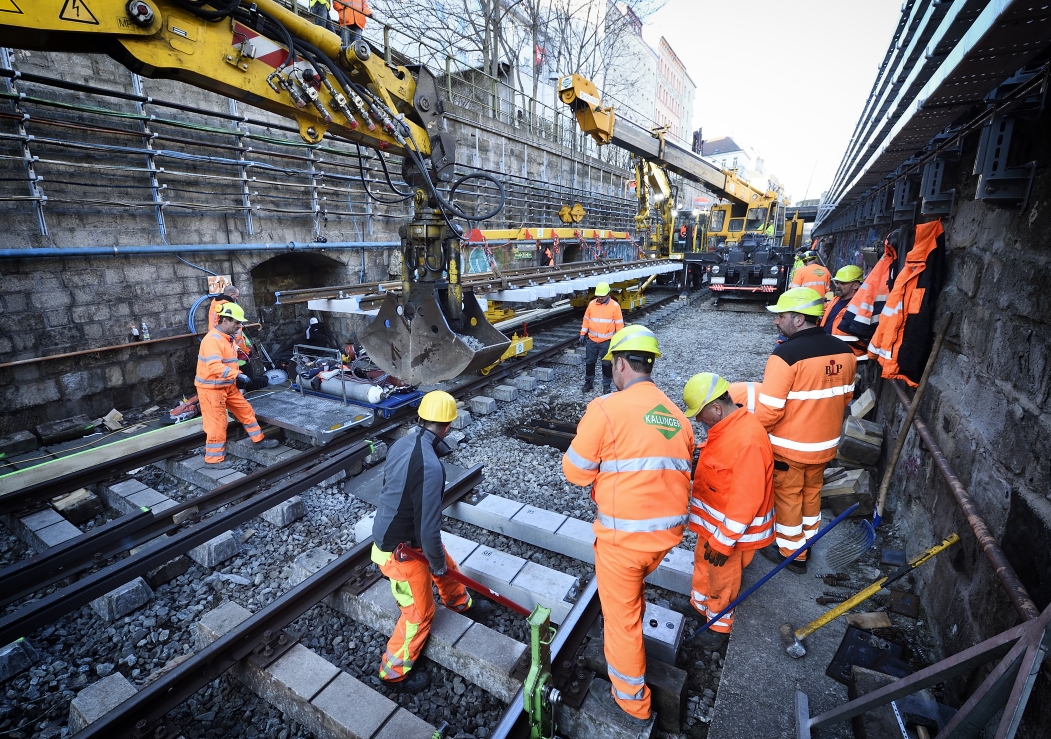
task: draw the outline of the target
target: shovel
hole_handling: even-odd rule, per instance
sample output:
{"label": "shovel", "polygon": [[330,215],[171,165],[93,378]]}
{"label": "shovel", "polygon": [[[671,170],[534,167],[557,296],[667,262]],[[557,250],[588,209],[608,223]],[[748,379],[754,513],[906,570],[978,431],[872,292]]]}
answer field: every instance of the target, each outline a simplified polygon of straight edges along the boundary
{"label": "shovel", "polygon": [[472,292],[464,292],[462,298],[462,310],[459,317],[450,323],[435,297],[424,288],[401,303],[393,294],[388,293],[375,319],[359,337],[373,362],[383,370],[409,385],[436,383],[487,367],[498,361],[510,344],[510,340],[488,322]]}

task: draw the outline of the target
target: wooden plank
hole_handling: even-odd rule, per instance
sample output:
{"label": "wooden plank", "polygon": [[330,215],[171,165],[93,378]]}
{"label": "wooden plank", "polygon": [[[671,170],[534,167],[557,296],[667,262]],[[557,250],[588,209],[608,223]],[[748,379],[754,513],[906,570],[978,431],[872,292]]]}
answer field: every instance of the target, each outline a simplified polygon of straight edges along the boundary
{"label": "wooden plank", "polygon": [[202,432],[202,419],[199,417],[194,419],[73,454],[22,470],[9,473],[0,477],[0,496],[16,492],[28,487],[80,470],[100,464],[113,461],[133,453]]}

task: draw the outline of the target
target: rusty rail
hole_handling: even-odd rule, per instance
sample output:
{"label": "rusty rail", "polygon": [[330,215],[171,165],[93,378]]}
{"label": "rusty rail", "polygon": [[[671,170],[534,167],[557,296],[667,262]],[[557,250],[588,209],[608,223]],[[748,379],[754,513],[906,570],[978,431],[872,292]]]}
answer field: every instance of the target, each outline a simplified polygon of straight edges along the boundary
{"label": "rusty rail", "polygon": [[[945,480],[962,511],[1016,611],[1026,620],[1037,619],[1041,614],[997,541],[993,536],[966,489],[955,474],[950,464],[925,423],[917,412],[913,419],[913,424],[929,451],[934,464]],[[907,410],[912,402],[898,381],[890,381],[900,401]]]}

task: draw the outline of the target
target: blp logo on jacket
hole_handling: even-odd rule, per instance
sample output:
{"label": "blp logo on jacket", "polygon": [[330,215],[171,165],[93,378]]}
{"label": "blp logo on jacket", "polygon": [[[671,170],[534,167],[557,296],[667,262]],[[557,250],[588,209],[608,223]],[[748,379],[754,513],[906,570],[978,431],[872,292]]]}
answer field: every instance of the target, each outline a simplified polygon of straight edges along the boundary
{"label": "blp logo on jacket", "polygon": [[839,375],[844,365],[837,363],[834,359],[829,361],[829,365],[825,367],[826,376],[835,376]]}
{"label": "blp logo on jacket", "polygon": [[644,422],[653,427],[667,439],[670,439],[678,433],[681,428],[680,422],[664,405],[659,405],[650,411],[644,414]]}

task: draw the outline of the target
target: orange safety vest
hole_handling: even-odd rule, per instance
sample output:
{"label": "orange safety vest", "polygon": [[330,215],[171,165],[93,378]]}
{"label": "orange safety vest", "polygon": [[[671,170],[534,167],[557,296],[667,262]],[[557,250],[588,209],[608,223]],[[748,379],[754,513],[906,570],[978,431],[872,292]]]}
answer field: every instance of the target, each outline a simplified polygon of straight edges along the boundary
{"label": "orange safety vest", "polygon": [[831,276],[828,270],[820,264],[815,261],[796,270],[791,281],[794,287],[806,287],[814,290],[823,296],[827,294],[831,287]]}
{"label": "orange safety vest", "polygon": [[739,382],[730,384],[728,391],[734,403],[743,407],[750,413],[755,412],[758,393],[761,389],[760,383],[754,382]]}
{"label": "orange safety vest", "polygon": [[868,347],[868,353],[879,360],[882,367],[882,376],[891,379],[903,379],[911,386],[917,386],[933,344],[934,307],[941,285],[944,254],[944,229],[938,220],[916,226],[915,243],[907,255],[903,269],[897,276],[880,316],[879,324]]}
{"label": "orange safety vest", "polygon": [[211,329],[203,340],[200,346],[194,385],[200,390],[210,390],[234,385],[239,374],[237,352],[233,337],[227,335],[216,329]]}
{"label": "orange safety vest", "polygon": [[[826,304],[824,313],[820,325],[828,333],[829,320],[832,324],[830,335],[838,338],[847,344],[859,362],[868,360],[867,352],[859,342],[860,338],[842,329],[844,315],[850,302],[841,298],[837,298]],[[838,307],[842,308],[838,311],[834,310]]]}
{"label": "orange safety vest", "polygon": [[679,543],[688,520],[691,469],[694,447],[693,427],[679,409],[651,380],[634,381],[621,391],[593,399],[578,425],[577,433],[561,463],[567,481],[579,486],[592,485],[592,498],[598,505],[593,527],[596,537],[612,545],[643,552],[657,552],[670,549]]}
{"label": "orange safety vest", "polygon": [[884,254],[869,274],[844,310],[840,325],[846,332],[866,342],[871,340],[879,321],[880,314],[886,302],[893,281],[897,255],[893,246],[885,242]]}
{"label": "orange safety vest", "polygon": [[356,26],[361,29],[365,29],[367,18],[373,14],[368,4],[367,0],[336,0],[336,7],[340,20],[340,25],[345,26]]}
{"label": "orange safety vest", "polygon": [[773,451],[764,427],[752,413],[735,411],[709,429],[707,442],[701,452],[694,475],[690,512],[690,529],[717,551],[729,555],[732,549],[751,550],[763,548],[774,541],[773,492]]}
{"label": "orange safety vest", "polygon": [[603,305],[596,300],[592,300],[587,307],[580,331],[580,335],[588,335],[592,341],[600,343],[610,340],[615,333],[624,327],[622,312],[620,305],[611,298]]}
{"label": "orange safety vest", "polygon": [[779,345],[767,361],[755,415],[767,430],[775,455],[803,464],[821,464],[834,458],[839,443],[844,414],[853,394],[856,363],[854,355],[842,341],[827,334],[819,326],[799,331]]}

